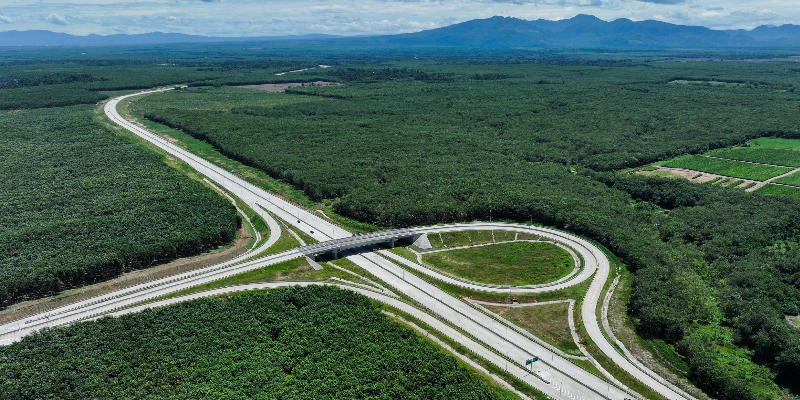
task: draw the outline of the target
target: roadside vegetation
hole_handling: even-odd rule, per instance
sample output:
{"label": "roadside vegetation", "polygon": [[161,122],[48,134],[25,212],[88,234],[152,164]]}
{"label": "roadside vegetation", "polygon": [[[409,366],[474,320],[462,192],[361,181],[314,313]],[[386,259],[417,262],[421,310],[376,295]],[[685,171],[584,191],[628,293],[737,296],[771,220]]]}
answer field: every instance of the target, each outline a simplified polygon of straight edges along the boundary
{"label": "roadside vegetation", "polygon": [[[520,233],[512,231],[496,230],[470,230],[464,231],[446,232],[428,235],[429,242],[431,245],[432,249],[441,249],[482,244],[504,242],[518,240],[543,240],[540,236],[524,233]],[[415,249],[421,252],[425,252],[426,250],[415,247]]]}
{"label": "roadside vegetation", "polygon": [[202,299],[139,313],[47,330],[0,349],[3,366],[0,370],[0,392],[4,398],[20,399],[59,398],[153,398],[176,399],[266,398],[320,399],[375,398],[510,399],[516,396],[488,385],[451,355],[381,313],[380,306],[361,296],[348,291],[330,287],[283,288],[267,293],[248,293],[218,298]]}
{"label": "roadside vegetation", "polygon": [[488,309],[501,315],[517,325],[529,331],[539,338],[567,353],[579,356],[583,355],[574,341],[569,326],[568,302],[561,302],[552,304],[536,305],[524,307],[492,306],[484,306]]}

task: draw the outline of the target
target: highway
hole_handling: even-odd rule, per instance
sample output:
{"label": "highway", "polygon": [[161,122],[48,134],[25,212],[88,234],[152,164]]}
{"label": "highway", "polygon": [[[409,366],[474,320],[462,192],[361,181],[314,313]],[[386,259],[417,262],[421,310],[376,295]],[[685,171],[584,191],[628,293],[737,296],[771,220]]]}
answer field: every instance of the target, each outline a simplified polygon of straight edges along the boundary
{"label": "highway", "polygon": [[[350,285],[342,286],[365,294],[390,305],[403,304],[402,309],[414,309],[413,314],[425,322],[429,319],[435,320],[437,329],[457,337],[464,346],[540,390],[552,398],[573,400],[603,398],[613,399],[644,398],[628,389],[597,377],[566,358],[500,322],[468,303],[451,295],[398,265],[402,260],[391,260],[381,253],[369,252],[347,258],[396,290],[414,300],[426,312],[401,302],[389,293],[376,289],[372,291]],[[581,314],[589,337],[612,361],[667,399],[694,399],[666,382],[640,364],[629,361],[606,337],[598,319],[598,308],[602,291],[610,273],[610,263],[601,250],[582,238],[553,229],[515,224],[481,222],[412,228],[414,233],[425,234],[463,230],[507,230],[529,233],[549,238],[564,244],[580,255],[584,265],[568,278],[547,286],[524,289],[526,293],[559,290],[593,278],[581,308]],[[196,271],[162,279],[83,301],[22,320],[0,325],[0,345],[18,340],[29,333],[47,326],[57,326],[113,313],[130,312],[141,303],[222,278],[306,255],[301,247],[277,254],[246,261],[240,258]],[[118,97],[106,103],[104,111],[111,120],[175,157],[179,158],[203,175],[236,196],[265,217],[270,226],[272,243],[277,239],[278,225],[264,210],[268,211],[322,243],[346,238],[351,241],[358,238],[338,226],[242,180],[226,171],[123,118],[116,110],[118,103],[134,96],[162,92],[167,88]],[[521,367],[533,356],[541,358],[535,365],[533,375]],[[408,266],[413,270],[431,275],[429,268]],[[233,287],[227,290],[249,290],[244,287]],[[160,303],[153,303],[140,307],[152,307]],[[504,292],[511,288],[498,288]],[[458,282],[463,286],[469,282]]]}

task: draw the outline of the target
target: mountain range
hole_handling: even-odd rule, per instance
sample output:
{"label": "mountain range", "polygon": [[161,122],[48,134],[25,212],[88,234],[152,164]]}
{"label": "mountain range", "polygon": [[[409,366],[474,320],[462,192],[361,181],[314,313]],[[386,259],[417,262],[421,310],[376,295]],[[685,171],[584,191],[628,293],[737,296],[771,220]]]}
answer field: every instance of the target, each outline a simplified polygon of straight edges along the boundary
{"label": "mountain range", "polygon": [[510,17],[495,17],[473,20],[440,28],[405,34],[362,37],[347,37],[324,35],[287,36],[273,37],[214,37],[158,32],[134,35],[98,35],[78,36],[47,31],[14,31],[0,32],[0,46],[89,46],[144,45],[179,43],[261,42],[268,41],[301,41],[305,40],[326,41],[341,45],[354,45],[495,48],[533,47],[628,48],[733,48],[800,47],[800,25],[760,26],[751,30],[714,30],[700,26],[678,25],[654,20],[634,21],[627,19],[604,21],[594,16],[581,14],[569,19],[554,21],[541,19],[529,21]]}

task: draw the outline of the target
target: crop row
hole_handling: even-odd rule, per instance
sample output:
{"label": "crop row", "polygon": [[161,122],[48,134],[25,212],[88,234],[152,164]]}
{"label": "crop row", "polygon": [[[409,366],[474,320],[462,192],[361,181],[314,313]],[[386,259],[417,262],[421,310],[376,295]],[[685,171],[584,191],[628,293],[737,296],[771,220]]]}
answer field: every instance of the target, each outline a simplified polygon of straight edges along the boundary
{"label": "crop row", "polygon": [[737,178],[763,181],[785,173],[791,170],[790,168],[739,162],[730,160],[718,159],[695,155],[688,155],[669,160],[662,163],[665,167],[680,168],[722,175]]}

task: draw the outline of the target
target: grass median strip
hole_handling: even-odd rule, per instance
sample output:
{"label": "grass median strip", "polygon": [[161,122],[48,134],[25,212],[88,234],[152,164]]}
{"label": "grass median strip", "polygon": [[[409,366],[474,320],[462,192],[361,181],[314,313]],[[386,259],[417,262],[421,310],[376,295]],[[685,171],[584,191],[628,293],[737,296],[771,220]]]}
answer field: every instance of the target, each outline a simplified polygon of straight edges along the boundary
{"label": "grass median strip", "polygon": [[430,265],[442,270],[473,281],[490,284],[532,285],[551,282],[569,273],[574,267],[573,257],[565,250],[551,243],[535,242],[513,242],[453,250],[423,255],[423,260]]}
{"label": "grass median strip", "polygon": [[507,305],[484,306],[488,309],[503,316],[513,323],[527,330],[539,338],[569,354],[583,356],[573,339],[569,328],[568,317],[569,302],[560,302],[551,304],[537,305],[525,307],[511,307]]}

